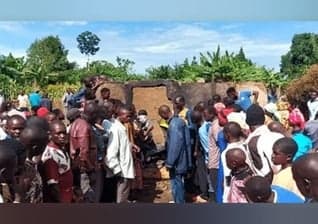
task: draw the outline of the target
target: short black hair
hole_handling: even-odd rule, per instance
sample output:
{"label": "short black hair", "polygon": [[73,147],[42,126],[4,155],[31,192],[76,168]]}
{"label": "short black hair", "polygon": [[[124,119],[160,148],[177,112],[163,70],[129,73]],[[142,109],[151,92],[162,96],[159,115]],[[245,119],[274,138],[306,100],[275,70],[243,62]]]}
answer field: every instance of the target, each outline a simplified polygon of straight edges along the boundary
{"label": "short black hair", "polygon": [[217,116],[217,112],[216,108],[212,105],[208,105],[205,109],[209,114]]}
{"label": "short black hair", "polygon": [[229,123],[225,124],[223,131],[234,138],[238,138],[242,136],[242,129],[240,125],[238,123],[234,122],[227,122]]}
{"label": "short black hair", "polygon": [[298,149],[297,143],[292,138],[284,137],[278,140],[274,143],[273,148],[274,148],[287,155],[291,155],[292,159],[294,157]]}
{"label": "short black hair", "polygon": [[185,99],[184,96],[180,96],[182,95],[175,97],[175,101],[179,101],[181,103],[185,103]]}
{"label": "short black hair", "polygon": [[147,117],[148,114],[146,110],[143,109],[138,111],[138,115],[146,115]]}
{"label": "short black hair", "polygon": [[231,92],[236,92],[236,91],[235,87],[229,87],[226,92],[228,94],[233,93]]}
{"label": "short black hair", "polygon": [[213,99],[215,103],[221,102],[221,96],[217,94],[216,94],[211,98]]}
{"label": "short black hair", "polygon": [[244,190],[250,200],[252,200],[252,202],[261,203],[267,202],[270,197],[272,192],[271,187],[271,183],[264,177],[259,176],[255,176],[250,178],[246,181]]}
{"label": "short black hair", "polygon": [[223,102],[226,107],[231,106],[235,104],[235,102],[232,98],[228,97],[224,97],[223,100]]}

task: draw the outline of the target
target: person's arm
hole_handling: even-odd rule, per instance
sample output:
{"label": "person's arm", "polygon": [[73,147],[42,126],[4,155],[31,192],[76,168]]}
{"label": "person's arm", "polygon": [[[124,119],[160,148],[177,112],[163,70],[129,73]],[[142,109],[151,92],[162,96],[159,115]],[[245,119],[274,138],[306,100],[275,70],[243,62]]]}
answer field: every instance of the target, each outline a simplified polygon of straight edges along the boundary
{"label": "person's arm", "polygon": [[184,133],[183,133],[181,121],[172,121],[169,125],[169,127],[167,139],[167,152],[166,167],[171,169],[172,168],[175,166],[176,162],[178,159],[182,148],[182,144],[184,141],[183,136],[184,138]]}
{"label": "person's arm", "polygon": [[49,202],[60,202],[60,198],[59,181],[59,175],[58,170],[59,168],[57,163],[52,159],[48,159],[48,160],[44,162],[44,166],[45,178],[47,182],[47,188],[49,197],[51,201]]}
{"label": "person's arm", "polygon": [[90,160],[89,156],[90,146],[90,131],[88,127],[82,127],[78,129],[78,134],[77,138],[79,143],[78,145],[80,146],[79,157],[81,165],[81,168],[87,169],[89,171],[93,170],[95,166],[94,165]]}
{"label": "person's arm", "polygon": [[112,170],[115,175],[119,174],[121,171],[121,169],[119,161],[119,157],[120,137],[118,131],[113,128],[111,128],[106,155],[105,158],[105,162],[106,166]]}

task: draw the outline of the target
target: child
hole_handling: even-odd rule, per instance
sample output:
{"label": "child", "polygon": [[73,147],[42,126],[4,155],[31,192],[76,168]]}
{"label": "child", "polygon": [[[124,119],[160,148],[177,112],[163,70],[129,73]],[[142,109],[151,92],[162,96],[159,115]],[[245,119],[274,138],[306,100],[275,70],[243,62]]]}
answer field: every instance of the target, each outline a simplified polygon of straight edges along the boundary
{"label": "child", "polygon": [[231,180],[230,187],[227,200],[228,203],[247,203],[247,200],[244,194],[241,190],[241,188],[244,188],[244,183],[247,179],[253,175],[253,173],[249,166],[246,162],[246,155],[244,151],[239,148],[233,148],[226,152],[226,162],[227,166],[231,169]]}
{"label": "child", "polygon": [[296,183],[293,178],[292,171],[291,166],[292,168],[292,160],[297,150],[297,145],[295,141],[293,139],[285,137],[276,141],[273,146],[272,162],[276,165],[281,165],[281,170],[279,173],[275,174],[273,180],[272,184],[278,186],[282,187],[288,190],[293,192],[299,196],[303,198],[303,196],[298,189]]}
{"label": "child", "polygon": [[292,129],[292,137],[295,141],[297,143],[298,149],[293,159],[293,161],[297,160],[300,157],[304,155],[309,152],[312,148],[312,143],[311,139],[303,134],[303,132],[305,124],[304,118],[302,114],[299,109],[295,108],[290,114],[288,119],[290,125]]}
{"label": "child", "polygon": [[245,187],[243,191],[245,192],[246,199],[247,199],[249,203],[304,203],[304,200],[303,200],[297,195],[292,192],[278,186],[271,186],[270,182],[264,177],[259,176],[255,176],[250,178],[245,182]]}

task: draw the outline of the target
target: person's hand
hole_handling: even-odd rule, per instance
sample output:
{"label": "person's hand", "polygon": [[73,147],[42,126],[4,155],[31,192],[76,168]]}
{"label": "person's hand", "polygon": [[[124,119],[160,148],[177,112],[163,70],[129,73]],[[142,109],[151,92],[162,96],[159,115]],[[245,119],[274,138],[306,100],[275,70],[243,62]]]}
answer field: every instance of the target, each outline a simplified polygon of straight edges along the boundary
{"label": "person's hand", "polygon": [[136,146],[138,145],[133,144],[132,147],[132,151],[138,153],[140,152],[140,147]]}

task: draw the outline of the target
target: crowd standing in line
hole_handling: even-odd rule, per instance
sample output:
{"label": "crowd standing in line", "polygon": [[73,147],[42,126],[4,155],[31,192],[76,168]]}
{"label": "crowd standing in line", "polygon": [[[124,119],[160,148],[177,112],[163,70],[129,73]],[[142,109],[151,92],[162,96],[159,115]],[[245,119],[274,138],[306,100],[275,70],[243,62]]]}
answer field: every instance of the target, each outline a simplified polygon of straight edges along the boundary
{"label": "crowd standing in line", "polygon": [[[286,99],[277,97],[272,87],[269,92],[269,103],[263,108],[258,105],[258,92],[248,90],[238,91],[231,86],[223,99],[218,95],[211,96],[211,100],[198,102],[193,108],[187,106],[185,97],[180,95],[173,98],[173,109],[166,105],[159,105],[158,114],[161,118],[159,125],[164,132],[165,142],[164,151],[160,151],[154,142],[152,134],[154,127],[145,110],[136,111],[135,105],[126,105],[118,99],[111,98],[111,90],[100,85],[106,81],[105,77],[96,75],[84,78],[82,88],[77,92],[68,89],[62,99],[63,110],[54,107],[47,94],[41,94],[37,89],[28,95],[22,90],[16,100],[8,101],[1,99],[0,117],[1,121],[0,134],[0,203],[41,203],[45,202],[64,203],[120,203],[133,202],[143,191],[143,164],[152,162],[158,154],[165,159],[165,167],[169,171],[173,203],[184,203],[189,201],[187,195],[192,197],[190,201],[217,203],[293,203],[318,202],[318,156],[317,152],[318,132],[318,95],[316,90],[310,91],[307,104],[309,113],[305,116],[296,105],[289,105]],[[98,91],[101,97],[96,97]]]}

